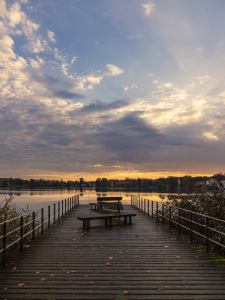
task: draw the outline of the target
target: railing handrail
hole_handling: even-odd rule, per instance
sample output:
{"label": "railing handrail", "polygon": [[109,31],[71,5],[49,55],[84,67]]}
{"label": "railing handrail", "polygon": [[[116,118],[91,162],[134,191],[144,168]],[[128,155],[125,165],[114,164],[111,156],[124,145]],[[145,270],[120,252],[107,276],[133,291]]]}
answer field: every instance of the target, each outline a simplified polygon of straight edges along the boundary
{"label": "railing handrail", "polygon": [[[203,238],[207,251],[208,253],[211,244],[217,245],[223,249],[225,249],[224,241],[225,237],[225,232],[218,230],[218,225],[225,224],[225,220],[220,219],[203,214],[176,206],[172,205],[168,202],[150,200],[136,195],[131,195],[131,205],[133,205],[144,212],[150,215],[150,209],[149,200],[152,203],[151,208],[151,216],[157,220],[158,222],[160,218],[163,225],[166,219],[168,223],[171,230],[172,227],[177,227],[180,235],[181,231],[181,228],[185,229],[185,232],[189,232],[190,236],[191,243],[193,239],[193,235]],[[193,220],[195,214],[197,216],[194,218],[201,217],[201,221],[197,220]],[[182,212],[187,213],[188,216],[185,215],[181,216]],[[162,211],[159,211],[159,203],[161,206]],[[165,206],[167,210],[167,215],[165,215]],[[147,212],[146,209],[146,199],[148,204],[147,207]],[[220,238],[217,237],[216,234],[220,234]],[[156,203],[156,207],[154,210],[154,203]],[[214,221],[216,223],[210,223],[210,221]],[[197,226],[197,230],[198,231],[193,227]]]}
{"label": "railing handrail", "polygon": [[[41,229],[41,234],[43,234],[45,226],[46,227],[50,228],[53,223],[55,224],[56,220],[61,218],[67,213],[77,206],[79,203],[79,194],[75,195],[67,198],[50,204],[50,205],[41,208],[24,214],[22,214],[17,217],[10,219],[0,223],[0,226],[2,226],[2,234],[0,237],[0,242],[2,243],[2,247],[0,249],[0,253],[2,253],[2,257],[3,265],[4,267],[6,264],[6,254],[7,250],[17,243],[20,243],[20,251],[24,250],[23,249],[24,243],[24,238],[32,234],[32,240],[36,239],[35,238],[35,230]],[[16,221],[14,220],[18,220],[21,222],[17,226],[8,232],[7,231],[7,225],[11,222]],[[7,237],[16,232],[16,230],[20,232],[14,236],[14,239],[10,240],[8,245],[7,242]],[[24,232],[24,230],[29,224],[28,232]],[[30,217],[30,219],[24,222],[25,217]],[[41,219],[41,222],[34,222]],[[45,214],[44,212],[47,207],[47,211]],[[41,213],[40,217],[37,213]],[[58,206],[56,211],[56,205]],[[51,206],[53,208],[51,211]]]}
{"label": "railing handrail", "polygon": [[[13,221],[17,219],[20,219],[21,216],[25,217],[30,215],[30,214],[34,212],[35,213],[36,213],[40,212],[42,208],[46,208],[50,205],[47,205],[43,207],[36,210],[32,210],[29,212],[22,214],[21,214],[18,216],[14,218],[6,220],[5,221],[0,223],[0,226],[4,224],[5,223],[7,223]],[[71,198],[72,197],[76,196],[75,194],[74,196],[68,197],[64,199],[60,200],[59,200],[56,202],[51,203],[50,206],[55,206],[53,205],[59,202],[64,201]]]}

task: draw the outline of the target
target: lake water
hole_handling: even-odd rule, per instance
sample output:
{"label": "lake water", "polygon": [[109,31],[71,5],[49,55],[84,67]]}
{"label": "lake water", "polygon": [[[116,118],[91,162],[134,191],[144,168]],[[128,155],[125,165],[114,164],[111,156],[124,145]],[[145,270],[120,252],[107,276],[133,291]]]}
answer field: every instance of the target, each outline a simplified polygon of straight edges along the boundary
{"label": "lake water", "polygon": [[161,195],[165,196],[168,194],[162,194],[158,193],[130,191],[120,190],[113,191],[111,190],[106,192],[104,191],[98,192],[94,190],[89,190],[79,191],[81,190],[53,189],[19,190],[8,190],[0,189],[0,202],[6,198],[13,197],[13,202],[18,209],[26,209],[28,205],[29,210],[36,210],[46,206],[52,203],[60,201],[72,196],[79,194],[80,203],[84,204],[88,204],[90,202],[95,202],[97,197],[102,196],[119,196],[123,197],[123,204],[130,204],[131,195],[138,195],[145,198],[156,201],[162,201]]}

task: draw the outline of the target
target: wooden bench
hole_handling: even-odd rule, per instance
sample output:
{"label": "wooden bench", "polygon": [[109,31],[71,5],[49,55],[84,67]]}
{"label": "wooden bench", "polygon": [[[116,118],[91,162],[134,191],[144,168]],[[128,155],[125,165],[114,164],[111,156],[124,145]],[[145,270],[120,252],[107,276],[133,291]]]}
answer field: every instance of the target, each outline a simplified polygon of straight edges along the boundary
{"label": "wooden bench", "polygon": [[116,214],[111,215],[107,214],[109,215],[90,216],[86,217],[76,217],[80,220],[83,221],[83,228],[90,229],[90,221],[93,220],[104,219],[105,221],[105,226],[111,227],[112,225],[112,220],[116,218],[124,218],[124,223],[127,224],[127,218],[129,218],[129,225],[133,224],[132,223],[132,217],[137,215],[133,213],[126,213],[124,214],[120,214],[114,215]]}
{"label": "wooden bench", "polygon": [[106,208],[110,210],[117,210],[119,214],[122,209],[123,211],[123,207],[121,201],[122,201],[122,197],[97,197],[97,201],[99,204],[99,208],[101,212],[102,212],[104,208]]}

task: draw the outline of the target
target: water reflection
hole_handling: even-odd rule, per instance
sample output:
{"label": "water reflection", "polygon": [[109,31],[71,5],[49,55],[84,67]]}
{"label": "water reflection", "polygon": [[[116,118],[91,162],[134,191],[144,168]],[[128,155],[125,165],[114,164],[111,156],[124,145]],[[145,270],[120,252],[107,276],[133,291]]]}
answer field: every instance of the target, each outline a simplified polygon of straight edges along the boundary
{"label": "water reflection", "polygon": [[152,192],[143,191],[130,189],[123,189],[115,190],[117,189],[107,190],[83,189],[82,191],[79,189],[76,190],[72,189],[55,189],[19,190],[5,190],[1,189],[0,192],[0,201],[11,196],[13,197],[13,200],[17,207],[22,208],[27,208],[27,204],[30,209],[36,209],[47,205],[52,202],[56,202],[67,198],[72,196],[76,194],[80,194],[80,204],[87,204],[96,200],[97,197],[115,196],[119,196],[123,198],[123,204],[130,204],[131,195],[133,194],[148,199],[156,201],[166,201],[169,194],[163,194]]}

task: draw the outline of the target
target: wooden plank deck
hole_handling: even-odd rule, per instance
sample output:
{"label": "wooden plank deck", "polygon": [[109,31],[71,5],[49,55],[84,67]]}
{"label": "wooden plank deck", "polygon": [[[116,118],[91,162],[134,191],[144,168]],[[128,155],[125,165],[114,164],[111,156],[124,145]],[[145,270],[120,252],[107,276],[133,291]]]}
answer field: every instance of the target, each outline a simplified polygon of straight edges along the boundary
{"label": "wooden plank deck", "polygon": [[174,231],[170,231],[161,225],[154,222],[150,218],[131,206],[125,206],[124,212],[134,212],[138,215],[133,218],[133,225],[108,227],[100,226],[102,221],[93,221],[92,225],[97,227],[88,231],[81,230],[82,222],[76,218],[86,214],[97,214],[90,210],[89,205],[81,205],[49,232],[39,237],[35,243],[21,253],[10,259],[9,266],[0,272],[0,300],[5,299],[134,299],[216,299],[225,299],[225,261],[214,259],[202,251],[194,249],[185,237],[179,237]]}

